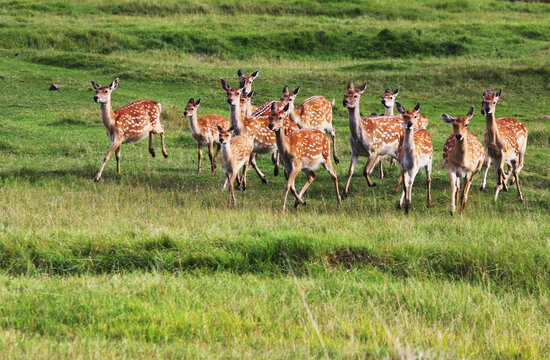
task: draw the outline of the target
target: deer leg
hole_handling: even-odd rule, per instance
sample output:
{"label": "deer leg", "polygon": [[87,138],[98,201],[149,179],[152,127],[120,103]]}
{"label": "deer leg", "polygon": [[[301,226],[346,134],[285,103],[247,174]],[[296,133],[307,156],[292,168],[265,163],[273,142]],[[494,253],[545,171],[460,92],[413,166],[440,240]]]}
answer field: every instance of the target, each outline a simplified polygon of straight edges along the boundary
{"label": "deer leg", "polygon": [[231,172],[226,174],[228,185],[228,194],[227,207],[231,206],[232,198],[232,196],[234,181],[235,178],[233,173]]}
{"label": "deer leg", "polygon": [[331,125],[329,129],[328,129],[332,140],[333,156],[333,157],[335,164],[339,164],[339,157],[338,157],[336,148],[335,139],[336,136],[334,128]]}
{"label": "deer leg", "polygon": [[503,154],[501,154],[500,164],[495,164],[497,172],[497,186],[495,191],[494,200],[495,201],[497,201],[499,193],[502,189],[503,189],[505,180],[504,171],[504,163],[505,159]]}
{"label": "deer leg", "polygon": [[230,192],[231,198],[233,202],[233,204],[236,204],[236,199],[234,193],[234,183],[236,176],[237,178],[238,172],[239,171],[232,173],[232,176],[230,182]]}
{"label": "deer leg", "polygon": [[153,146],[153,132],[150,132],[149,135],[149,151],[153,158],[155,157],[155,152]]}
{"label": "deer leg", "polygon": [[119,148],[121,144],[121,140],[115,140],[112,144],[108,152],[105,156],[102,164],[97,174],[94,179],[97,183],[101,177],[102,172],[107,162],[112,154]]}
{"label": "deer leg", "polygon": [[383,167],[383,163],[382,162],[383,158],[382,156],[378,156],[376,162],[377,164],[378,162],[380,166],[379,170],[380,174],[380,179],[383,179],[384,177]]}
{"label": "deer leg", "polygon": [[339,192],[337,176],[335,171],[330,161],[330,158],[328,158],[326,163],[324,164],[323,165],[330,175],[331,176],[334,183],[336,192],[338,205],[341,206],[342,202],[341,201],[342,199]]}
{"label": "deer leg", "polygon": [[401,170],[401,175],[403,187],[401,195],[398,201],[397,208],[397,209],[401,209],[403,205],[403,200],[405,199],[407,190],[408,189],[407,185],[408,177],[408,172],[406,171]]}
{"label": "deer leg", "polygon": [[296,208],[301,204],[305,205],[306,203],[302,198],[303,195],[315,178],[315,174],[310,170],[306,170],[308,171],[305,171],[307,178],[305,183],[299,193],[300,194],[296,194],[296,200],[294,206]]}
{"label": "deer leg", "polygon": [[453,172],[449,172],[449,179],[451,187],[451,199],[450,216],[454,215],[456,208],[456,202],[455,204],[457,190],[456,175],[457,174]]}
{"label": "deer leg", "polygon": [[418,172],[418,168],[413,168],[410,172],[409,182],[408,185],[408,189],[405,200],[405,214],[408,214],[410,205],[412,201],[412,189],[414,182],[416,176]]}
{"label": "deer leg", "polygon": [[261,172],[257,166],[256,161],[256,153],[252,153],[250,156],[250,160],[249,161],[252,166],[257,173],[263,183],[265,184],[267,181],[264,174]]}
{"label": "deer leg", "polygon": [[216,146],[216,151],[214,155],[214,167],[218,166],[217,165],[217,161],[218,155],[220,151],[221,147],[221,145],[217,143]]}
{"label": "deer leg", "polygon": [[120,146],[115,150],[115,154],[117,163],[117,174],[121,175],[120,162],[120,154],[121,148]]}
{"label": "deer leg", "polygon": [[246,177],[249,166],[248,162],[247,164],[246,162],[243,167],[243,170],[241,180],[241,187],[242,191],[245,191],[246,189],[247,184]]}
{"label": "deer leg", "polygon": [[481,191],[485,190],[486,184],[487,175],[491,164],[491,160],[489,156],[487,154],[485,157],[483,166],[485,166],[485,170],[484,171],[480,188]]}
{"label": "deer leg", "polygon": [[213,144],[214,143],[210,142],[208,144],[208,153],[211,164],[211,172],[214,173],[216,168],[214,155],[213,154]]}
{"label": "deer leg", "polygon": [[348,195],[348,191],[351,179],[353,175],[356,164],[358,159],[358,155],[354,153],[352,152],[348,174],[344,190],[342,195],[342,199],[346,199]]}
{"label": "deer leg", "polygon": [[396,186],[393,191],[395,193],[397,193],[399,190],[399,188],[402,182],[402,177],[400,176],[399,175],[398,180]]}
{"label": "deer leg", "polygon": [[198,143],[198,168],[197,173],[200,174],[201,172],[201,165],[202,159],[203,145],[200,143]]}
{"label": "deer leg", "polygon": [[299,171],[299,169],[295,168],[293,168],[289,175],[289,179],[288,179],[286,184],[285,187],[284,197],[282,207],[280,213],[284,213],[285,210],[288,193],[293,184],[294,180],[297,175]]}
{"label": "deer leg", "polygon": [[165,139],[164,132],[162,132],[160,133],[161,143],[162,153],[164,157],[165,158],[169,157],[168,156],[165,146]]}
{"label": "deer leg", "polygon": [[278,151],[274,151],[276,152],[272,153],[272,161],[274,165],[274,176],[278,176],[279,170],[279,155]]}
{"label": "deer leg", "polygon": [[513,170],[513,174],[515,181],[518,193],[518,200],[521,202],[523,202],[523,198],[520,187],[519,180],[519,173],[518,169],[514,167]]}
{"label": "deer leg", "polygon": [[461,202],[460,207],[459,214],[462,214],[466,204],[468,196],[468,194],[472,181],[473,177],[471,174],[470,176],[466,176],[465,180],[464,185],[461,191]]}
{"label": "deer leg", "polygon": [[427,192],[427,207],[430,207],[431,205],[431,175],[432,167],[430,163],[429,165],[425,167],[426,178]]}
{"label": "deer leg", "polygon": [[377,185],[371,181],[369,177],[372,172],[378,158],[378,154],[374,155],[373,153],[370,153],[367,163],[365,166],[364,171],[364,175],[367,181],[369,187],[373,187]]}

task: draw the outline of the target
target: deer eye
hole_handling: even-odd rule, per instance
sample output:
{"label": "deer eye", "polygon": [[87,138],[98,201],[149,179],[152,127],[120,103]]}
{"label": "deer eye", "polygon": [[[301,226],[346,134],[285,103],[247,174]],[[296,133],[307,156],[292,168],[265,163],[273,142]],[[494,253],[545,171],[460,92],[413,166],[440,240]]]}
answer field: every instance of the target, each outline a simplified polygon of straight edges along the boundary
{"label": "deer eye", "polygon": [[357,98],[357,95],[354,95],[354,98]]}
{"label": "deer eye", "polygon": [[465,127],[468,127],[468,124],[465,124]]}
{"label": "deer eye", "polygon": [[108,93],[107,89],[106,91],[105,89],[104,93]]}

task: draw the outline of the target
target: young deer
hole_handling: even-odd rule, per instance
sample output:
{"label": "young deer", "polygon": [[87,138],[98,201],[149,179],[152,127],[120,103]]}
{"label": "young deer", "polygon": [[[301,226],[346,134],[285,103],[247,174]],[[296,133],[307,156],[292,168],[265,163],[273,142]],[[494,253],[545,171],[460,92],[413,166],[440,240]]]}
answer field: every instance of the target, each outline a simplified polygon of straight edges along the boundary
{"label": "young deer", "polygon": [[152,143],[153,134],[160,134],[162,150],[165,159],[168,155],[165,148],[164,137],[164,129],[160,122],[161,104],[153,101],[145,100],[134,101],[114,111],[112,110],[111,101],[111,92],[118,87],[118,76],[109,86],[105,87],[100,86],[91,79],[91,84],[95,91],[94,101],[101,104],[101,113],[103,122],[106,128],[107,135],[112,143],[94,180],[97,182],[101,177],[102,172],[111,155],[115,152],[117,163],[117,173],[120,174],[120,144],[137,142],[149,135],[149,151],[154,158],[155,154]]}
{"label": "young deer", "polygon": [[[195,102],[194,98],[190,98],[184,112],[184,115],[189,118],[189,126],[193,139],[197,142],[198,148],[198,167],[197,171],[199,175],[201,171],[202,152],[204,144],[208,146],[208,153],[211,164],[211,170],[214,174],[216,167],[216,160],[220,149],[220,145],[218,141],[219,136],[218,131],[218,125],[224,129],[228,129],[230,125],[228,120],[217,114],[209,114],[202,117],[198,118],[197,112],[201,102],[200,98]],[[217,147],[215,154],[213,156],[213,146],[215,142]]]}
{"label": "young deer", "polygon": [[[277,149],[276,139],[274,133],[268,129],[269,120],[268,117],[248,117],[242,116],[240,108],[240,96],[243,90],[243,82],[239,88],[230,88],[228,84],[222,79],[220,79],[221,86],[227,95],[227,100],[230,105],[230,122],[233,127],[236,135],[243,135],[249,137],[254,143],[253,154],[250,160],[250,163],[264,183],[267,181],[264,174],[257,167],[255,159],[255,154],[273,154]],[[285,123],[286,131],[293,131],[299,129],[296,125],[286,118]],[[278,165],[275,163],[275,172],[278,173]]]}
{"label": "young deer", "polygon": [[526,148],[528,133],[526,127],[522,123],[515,119],[506,117],[500,118],[495,120],[495,107],[502,93],[502,88],[498,92],[493,94],[490,89],[485,91],[482,98],[482,107],[481,112],[486,118],[486,129],[484,137],[487,152],[485,160],[486,169],[485,169],[480,189],[484,191],[486,184],[486,179],[490,164],[494,160],[494,168],[497,174],[497,185],[494,197],[495,202],[501,189],[508,191],[507,183],[509,175],[504,170],[505,163],[511,171],[517,187],[519,201],[523,201],[522,195],[519,182],[519,174],[525,164],[523,160]]}
{"label": "young deer", "polygon": [[285,86],[281,100],[283,105],[289,104],[289,116],[290,120],[297,124],[300,129],[308,128],[322,131],[330,135],[332,139],[333,151],[333,157],[336,164],[339,164],[335,143],[335,131],[332,125],[332,109],[334,105],[334,99],[332,103],[322,96],[314,96],[302,101],[296,108],[294,105],[295,96],[299,93],[300,86],[291,94],[290,94],[288,86]]}
{"label": "young deer", "polygon": [[245,93],[244,90],[240,97],[240,107],[242,116],[247,117],[251,117],[253,112],[258,108],[256,107],[251,104],[251,100],[255,92],[253,91],[249,93]]}
{"label": "young deer", "polygon": [[245,75],[242,69],[238,69],[239,82],[244,84],[244,88],[247,94],[251,92],[252,90],[252,84],[255,79],[258,75],[260,71],[261,70],[258,70],[254,72],[249,76]]}
{"label": "young deer", "polygon": [[226,130],[218,125],[217,130],[219,134],[219,138],[218,140],[221,145],[221,167],[226,175],[226,179],[223,186],[222,191],[229,183],[229,194],[227,204],[227,206],[230,206],[232,201],[236,203],[234,192],[234,182],[238,175],[240,168],[243,167],[243,174],[241,186],[243,191],[246,189],[246,174],[248,167],[248,163],[253,145],[252,141],[248,138],[240,135],[232,136],[232,128]]}
{"label": "young deer", "polygon": [[447,114],[441,112],[440,117],[447,123],[453,125],[453,134],[447,139],[443,148],[443,160],[448,173],[451,186],[451,205],[450,214],[453,215],[456,209],[456,205],[459,201],[460,178],[464,179],[464,185],[460,193],[459,215],[463,211],[468,197],[468,193],[474,176],[481,170],[483,164],[484,154],[483,146],[475,136],[468,132],[467,126],[474,113],[474,107],[472,106],[466,116],[454,118]]}
{"label": "young deer", "polygon": [[[274,131],[277,141],[277,145],[283,166],[288,174],[288,179],[286,184],[281,213],[284,213],[289,189],[296,198],[295,205],[296,208],[299,204],[306,204],[302,197],[305,192],[315,178],[314,171],[320,164],[328,171],[334,182],[336,191],[338,204],[341,205],[341,198],[339,193],[337,176],[335,171],[332,166],[330,158],[330,144],[328,139],[323,132],[315,129],[302,129],[291,132],[287,134],[286,127],[287,123],[285,119],[289,111],[289,103],[282,110],[278,110],[276,104],[272,104],[272,111],[269,117],[269,129]],[[300,171],[304,172],[307,177],[306,182],[299,193],[296,192],[295,185],[295,178]]]}
{"label": "young deer", "polygon": [[433,154],[433,149],[431,137],[426,130],[418,126],[418,122],[420,118],[419,110],[420,102],[415,106],[414,110],[405,111],[400,103],[396,102],[397,110],[403,115],[404,134],[398,150],[402,181],[403,181],[403,191],[397,207],[401,208],[403,204],[403,199],[405,199],[405,213],[408,213],[412,195],[412,187],[416,176],[420,168],[424,168],[426,176],[427,190],[427,206],[431,206],[431,177]]}
{"label": "young deer", "polygon": [[352,81],[348,86],[348,90],[344,97],[343,106],[349,109],[349,122],[350,132],[349,141],[351,149],[351,158],[348,176],[343,194],[343,198],[347,198],[349,185],[359,156],[364,156],[368,158],[364,171],[364,175],[369,186],[376,186],[370,179],[369,176],[373,169],[375,162],[379,156],[389,155],[397,160],[397,150],[403,134],[403,125],[402,120],[398,117],[375,117],[361,118],[360,114],[359,105],[361,95],[367,87],[366,83],[356,91]]}
{"label": "young deer", "polygon": [[[387,88],[382,98],[381,102],[384,107],[385,111],[383,116],[394,116],[394,108],[395,100],[399,92],[399,88],[392,92],[391,88]],[[384,179],[383,165],[382,161],[384,157],[379,157],[376,162],[380,164],[380,179]],[[393,158],[391,158],[391,165],[395,165],[394,164],[396,160]],[[378,116],[376,112],[371,114],[371,117],[376,117]]]}

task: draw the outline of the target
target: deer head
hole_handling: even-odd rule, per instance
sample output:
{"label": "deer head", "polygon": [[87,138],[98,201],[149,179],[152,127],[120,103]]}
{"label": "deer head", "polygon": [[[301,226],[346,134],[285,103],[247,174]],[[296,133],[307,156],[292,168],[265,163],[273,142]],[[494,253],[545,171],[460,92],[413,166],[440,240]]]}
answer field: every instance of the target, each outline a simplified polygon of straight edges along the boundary
{"label": "deer head", "polygon": [[470,120],[473,116],[474,111],[474,107],[472,106],[465,117],[459,117],[455,118],[445,113],[441,113],[440,116],[446,123],[453,125],[453,130],[456,140],[459,141],[466,139],[468,132],[467,127]]}
{"label": "deer head", "polygon": [[399,88],[394,91],[396,92],[392,92],[391,88],[385,89],[385,93],[382,97],[381,102],[384,107],[390,109],[388,108],[393,108],[397,96],[399,92]]}
{"label": "deer head", "polygon": [[501,89],[496,93],[492,93],[491,90],[487,90],[483,93],[481,105],[482,105],[481,110],[481,114],[483,115],[494,114],[495,108],[498,101],[502,93],[502,89]]}
{"label": "deer head", "polygon": [[119,78],[117,77],[110,85],[106,87],[102,87],[92,80],[90,81],[92,86],[96,92],[96,94],[94,97],[94,101],[100,103],[106,103],[110,101],[111,92],[115,89],[118,85]]}
{"label": "deer head", "polygon": [[348,83],[347,93],[344,95],[343,106],[348,108],[351,109],[357,107],[359,103],[360,98],[363,92],[365,91],[367,87],[367,83],[365,82],[362,87],[358,89],[360,90],[355,90],[355,87],[353,82]]}
{"label": "deer head", "polygon": [[244,82],[241,82],[238,88],[230,88],[226,81],[220,77],[220,81],[221,87],[224,91],[226,91],[228,103],[232,106],[236,106],[239,104],[240,100],[241,94],[243,94],[244,84]]}
{"label": "deer head", "polygon": [[260,70],[258,70],[254,72],[249,76],[245,76],[245,74],[242,69],[238,70],[239,81],[244,84],[244,88],[246,89],[247,93],[251,92],[251,87],[254,80],[257,76],[258,75]]}
{"label": "deer head", "polygon": [[403,116],[403,122],[405,129],[409,130],[413,130],[417,128],[418,128],[418,121],[420,116],[419,115],[418,111],[420,107],[420,103],[418,102],[413,110],[405,110],[402,105],[398,102],[396,102],[396,108]]}

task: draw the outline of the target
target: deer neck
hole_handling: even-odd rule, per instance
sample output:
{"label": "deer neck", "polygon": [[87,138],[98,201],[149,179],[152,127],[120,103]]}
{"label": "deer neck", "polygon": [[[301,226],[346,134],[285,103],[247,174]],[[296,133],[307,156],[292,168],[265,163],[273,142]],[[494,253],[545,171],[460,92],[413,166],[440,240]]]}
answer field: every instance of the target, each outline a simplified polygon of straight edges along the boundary
{"label": "deer neck", "polygon": [[108,130],[110,130],[114,127],[115,123],[115,115],[112,109],[110,97],[105,103],[101,103],[101,112],[102,120],[105,126]]}
{"label": "deer neck", "polygon": [[468,148],[467,133],[466,135],[462,141],[458,141],[455,137],[455,145],[453,155],[452,153],[453,161],[457,164],[464,164],[466,163],[468,159],[467,159],[469,152],[468,153]]}
{"label": "deer neck", "polygon": [[493,141],[499,138],[499,132],[494,113],[490,113],[486,115],[486,129],[488,137]]}
{"label": "deer neck", "polygon": [[189,125],[190,129],[193,134],[197,134],[201,132],[200,131],[198,124],[198,116],[196,112],[195,112],[190,116],[189,117]]}
{"label": "deer neck", "polygon": [[288,137],[285,131],[284,126],[282,126],[277,130],[275,130],[276,139],[277,147],[280,153],[284,156],[285,156],[290,153],[290,147]]}
{"label": "deer neck", "polygon": [[394,108],[393,106],[391,107],[385,107],[384,117],[385,116],[394,116]]}
{"label": "deer neck", "polygon": [[403,155],[409,157],[414,157],[415,149],[414,133],[412,128],[405,128],[404,132],[403,143]]}
{"label": "deer neck", "polygon": [[297,113],[296,109],[292,109],[289,113],[289,119],[299,126],[301,129],[302,127],[302,121],[301,116]]}
{"label": "deer neck", "polygon": [[364,140],[363,131],[361,125],[361,120],[359,106],[358,104],[356,107],[352,108],[348,108],[349,114],[349,124],[351,135],[353,139],[361,141],[363,138]]}
{"label": "deer neck", "polygon": [[221,145],[221,159],[222,163],[232,163],[233,161],[233,155],[230,143],[230,138],[225,142]]}
{"label": "deer neck", "polygon": [[243,115],[241,112],[240,105],[238,102],[237,105],[230,105],[230,123],[231,125],[234,129],[234,133],[237,135],[243,135],[243,127],[242,123]]}

